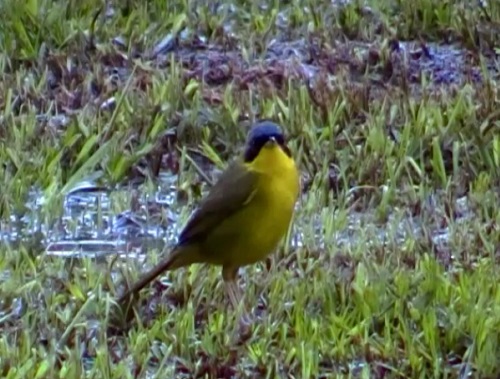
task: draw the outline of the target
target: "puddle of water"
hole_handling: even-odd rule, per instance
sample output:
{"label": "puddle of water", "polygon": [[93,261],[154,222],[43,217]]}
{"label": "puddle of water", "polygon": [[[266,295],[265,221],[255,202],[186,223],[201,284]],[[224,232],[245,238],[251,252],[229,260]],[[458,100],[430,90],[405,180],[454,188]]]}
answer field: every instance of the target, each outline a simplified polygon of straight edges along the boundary
{"label": "puddle of water", "polygon": [[[63,202],[61,215],[49,221],[43,215],[44,198],[41,192],[33,190],[26,205],[30,212],[20,217],[13,216],[0,224],[0,244],[7,244],[11,246],[35,242],[45,249],[46,254],[66,258],[80,258],[84,257],[101,258],[113,255],[121,255],[134,259],[143,259],[149,251],[162,249],[166,244],[171,245],[175,243],[179,229],[177,212],[173,208],[175,202],[177,177],[166,173],[160,173],[156,189],[124,187],[109,192],[91,182],[83,182],[69,192]],[[306,246],[312,249],[341,249],[349,251],[356,251],[360,244],[379,246],[392,243],[403,244],[407,238],[423,236],[428,228],[424,217],[412,217],[404,210],[394,209],[385,223],[378,222],[374,211],[350,212],[344,216],[337,214],[333,210],[325,209],[310,216],[306,216],[300,211],[303,204],[297,203],[297,213],[291,245],[292,249]],[[455,209],[460,216],[454,219],[454,223],[464,222],[474,217],[473,213],[469,208],[467,197],[456,200]],[[441,227],[433,229],[431,236],[432,242],[439,246],[448,244],[452,233],[446,224]],[[426,206],[430,209],[444,209],[436,203],[436,197],[430,196]],[[331,228],[333,235],[325,235],[325,225],[332,221],[338,223]]]}
{"label": "puddle of water", "polygon": [[156,249],[175,242],[178,216],[172,209],[175,202],[177,176],[161,173],[155,190],[140,188],[125,187],[110,191],[89,181],[80,183],[65,196],[61,214],[49,220],[45,215],[44,205],[45,199],[42,192],[34,190],[30,193],[26,206],[29,211],[23,216],[12,216],[8,221],[1,221],[0,230],[0,244],[15,246],[35,240],[45,248],[48,255],[76,258],[81,257],[92,257],[97,258],[113,254],[125,254],[129,256],[142,255],[152,248]]}
{"label": "puddle of water", "polygon": [[[456,214],[451,223],[451,228],[447,223],[430,225],[428,221],[434,217],[440,218],[441,210],[446,209],[436,193],[428,196],[427,200],[423,206],[425,208],[420,215],[412,216],[407,209],[396,208],[390,213],[385,222],[380,222],[376,215],[375,211],[371,210],[361,212],[351,211],[345,215],[345,219],[334,226],[332,235],[327,235],[324,230],[329,219],[335,220],[344,217],[337,212],[326,208],[321,212],[317,212],[309,217],[298,218],[295,222],[295,233],[291,241],[292,248],[308,247],[313,246],[321,250],[341,250],[349,252],[359,251],[360,244],[366,249],[371,247],[391,245],[395,244],[403,246],[409,237],[414,240],[428,235],[435,246],[441,248],[449,246],[456,226],[472,221],[475,215],[466,196],[456,199],[453,208]],[[456,259],[453,255],[449,259]]]}

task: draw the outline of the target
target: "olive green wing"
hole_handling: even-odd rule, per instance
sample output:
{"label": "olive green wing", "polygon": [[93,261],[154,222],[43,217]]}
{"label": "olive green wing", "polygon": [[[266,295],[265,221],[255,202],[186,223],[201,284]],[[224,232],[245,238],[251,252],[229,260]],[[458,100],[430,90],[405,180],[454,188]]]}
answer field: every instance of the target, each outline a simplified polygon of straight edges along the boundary
{"label": "olive green wing", "polygon": [[203,240],[213,229],[230,216],[247,205],[256,192],[257,174],[247,169],[239,160],[231,164],[224,172],[193,214],[179,236],[178,245],[193,243]]}

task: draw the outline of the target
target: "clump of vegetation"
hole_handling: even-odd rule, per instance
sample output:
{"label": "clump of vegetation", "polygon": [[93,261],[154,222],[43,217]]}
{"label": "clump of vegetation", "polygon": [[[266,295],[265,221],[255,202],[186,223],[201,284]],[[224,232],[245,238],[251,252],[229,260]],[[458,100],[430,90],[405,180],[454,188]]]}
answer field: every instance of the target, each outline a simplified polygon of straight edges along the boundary
{"label": "clump of vegetation", "polygon": [[[6,378],[107,377],[367,377],[497,377],[500,333],[499,248],[500,125],[498,120],[499,88],[500,4],[428,0],[406,1],[331,2],[300,0],[285,3],[231,1],[208,5],[201,1],[77,1],[41,0],[22,3],[6,0],[0,6],[0,176],[3,180],[0,195],[0,373]],[[227,306],[217,269],[197,266],[170,274],[141,294],[135,325],[123,334],[112,334],[108,328],[115,298],[131,280],[159,259],[163,243],[173,237],[219,169],[239,151],[248,124],[267,117],[283,125],[302,173],[303,190],[292,233],[271,260],[241,272],[240,286],[245,289],[245,304],[258,319],[247,336],[235,334],[239,314]]]}

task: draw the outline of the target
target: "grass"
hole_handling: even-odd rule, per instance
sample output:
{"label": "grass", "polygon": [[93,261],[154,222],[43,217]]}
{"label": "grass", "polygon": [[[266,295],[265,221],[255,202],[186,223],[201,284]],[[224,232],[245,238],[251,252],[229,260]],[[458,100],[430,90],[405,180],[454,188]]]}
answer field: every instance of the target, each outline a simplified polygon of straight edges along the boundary
{"label": "grass", "polygon": [[[0,374],[5,378],[286,377],[317,378],[343,377],[492,378],[499,376],[500,291],[498,286],[500,141],[498,120],[500,7],[493,0],[483,7],[467,2],[373,0],[342,5],[311,0],[265,3],[235,1],[216,6],[194,1],[119,2],[38,0],[24,3],[5,1],[0,6],[0,68],[0,177],[4,178],[0,198]],[[270,260],[243,270],[239,285],[245,289],[245,305],[258,317],[245,339],[237,338],[238,312],[228,308],[218,268],[197,267],[168,274],[140,296],[137,321],[126,334],[112,334],[108,329],[114,299],[130,281],[160,258],[159,242],[172,239],[220,167],[239,151],[248,125],[260,118],[271,118],[284,126],[302,173],[303,192],[290,238]],[[71,259],[49,254],[56,244],[74,240],[86,249],[95,241],[98,252],[90,257],[74,253]],[[124,254],[137,251],[145,263]],[[87,179],[91,188],[78,187]],[[111,245],[113,254],[104,254]]]}

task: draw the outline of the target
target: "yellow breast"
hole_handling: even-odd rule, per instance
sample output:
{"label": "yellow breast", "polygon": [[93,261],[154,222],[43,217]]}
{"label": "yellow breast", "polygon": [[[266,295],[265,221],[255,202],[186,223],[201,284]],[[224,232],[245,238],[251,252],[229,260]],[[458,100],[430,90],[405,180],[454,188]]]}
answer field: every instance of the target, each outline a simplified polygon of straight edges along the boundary
{"label": "yellow breast", "polygon": [[247,164],[249,169],[259,174],[258,192],[265,198],[260,200],[267,202],[268,206],[276,210],[288,211],[284,213],[292,213],[300,190],[299,175],[294,160],[286,155],[278,145],[270,147],[263,147],[261,152],[251,164]]}
{"label": "yellow breast", "polygon": [[256,261],[262,259],[273,251],[279,242],[285,235],[292,219],[296,201],[300,190],[299,175],[294,161],[283,152],[280,147],[276,146],[271,148],[264,148],[253,163],[251,169],[259,173],[259,180],[258,189],[254,201],[259,204],[260,214],[255,214],[254,229],[252,233],[255,237],[255,254],[250,254],[250,260]]}
{"label": "yellow breast", "polygon": [[256,172],[259,177],[255,194],[248,205],[233,222],[239,222],[246,225],[244,232],[241,237],[234,239],[234,245],[227,251],[231,255],[227,259],[236,259],[238,265],[247,265],[265,259],[277,246],[286,233],[292,219],[295,205],[299,192],[299,175],[294,161],[284,153],[278,145],[270,147],[263,147],[260,153],[252,163],[247,165],[249,170]]}
{"label": "yellow breast", "polygon": [[286,233],[292,219],[295,205],[299,192],[299,175],[294,161],[283,152],[279,146],[264,147],[255,160],[247,165],[247,169],[251,170],[258,175],[255,193],[244,207],[229,218],[213,231],[201,247],[206,261],[213,264],[235,266],[242,266],[252,264],[265,259],[277,246]]}

